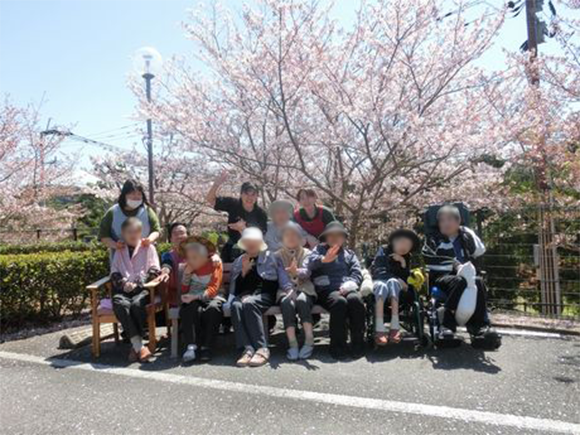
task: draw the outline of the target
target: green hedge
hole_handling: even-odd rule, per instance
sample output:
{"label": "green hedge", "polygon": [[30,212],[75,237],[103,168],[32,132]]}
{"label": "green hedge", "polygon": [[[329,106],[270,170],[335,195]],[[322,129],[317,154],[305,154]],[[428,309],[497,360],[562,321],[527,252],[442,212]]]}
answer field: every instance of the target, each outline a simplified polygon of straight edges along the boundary
{"label": "green hedge", "polygon": [[104,246],[98,242],[93,242],[89,243],[69,241],[70,242],[59,242],[47,243],[49,242],[30,244],[17,244],[0,245],[0,255],[29,254],[47,252],[58,252],[69,251],[80,252],[94,250],[105,250]]}
{"label": "green hedge", "polygon": [[84,289],[86,285],[108,274],[108,253],[104,250],[90,250],[82,252],[47,252],[34,254],[6,255],[0,256],[0,322],[3,327],[18,327],[27,322],[41,323],[60,319],[65,314],[78,314],[89,305],[89,293]]}

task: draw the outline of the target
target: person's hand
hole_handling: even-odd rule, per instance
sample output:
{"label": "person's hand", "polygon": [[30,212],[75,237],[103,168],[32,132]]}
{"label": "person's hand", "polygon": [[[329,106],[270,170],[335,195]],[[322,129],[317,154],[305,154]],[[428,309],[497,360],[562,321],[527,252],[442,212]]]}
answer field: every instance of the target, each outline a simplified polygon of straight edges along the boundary
{"label": "person's hand", "polygon": [[331,247],[330,247],[321,261],[324,263],[328,263],[333,262],[337,258],[339,250],[340,250],[341,246],[340,245],[336,245]]}
{"label": "person's hand", "polygon": [[246,275],[251,269],[253,265],[253,263],[247,254],[243,254],[242,257],[242,276],[246,276]]}
{"label": "person's hand", "polygon": [[195,298],[195,296],[190,294],[184,294],[181,296],[181,300],[183,304],[184,303],[188,304],[192,302]]}
{"label": "person's hand", "polygon": [[215,181],[215,184],[222,185],[229,177],[229,172],[225,169],[223,169],[218,176]]}
{"label": "person's hand", "polygon": [[164,269],[162,269],[161,273],[157,279],[160,282],[165,283],[163,282],[168,282],[170,277],[170,273],[168,270]]}
{"label": "person's hand", "polygon": [[406,266],[406,261],[404,257],[398,254],[394,253],[390,255],[392,259],[400,263],[401,267],[405,268]]}
{"label": "person's hand", "polygon": [[242,219],[240,219],[240,220],[234,223],[232,223],[228,224],[228,227],[240,233],[244,232],[243,231],[246,227],[246,222]]}
{"label": "person's hand", "polygon": [[122,241],[119,241],[115,242],[115,249],[117,250],[121,250],[125,248],[125,243]]}
{"label": "person's hand", "polygon": [[151,240],[148,238],[144,238],[141,240],[141,244],[144,246],[142,247],[149,247],[151,244]]}
{"label": "person's hand", "polygon": [[211,257],[211,261],[213,266],[216,267],[220,265],[221,265],[222,261],[220,257],[217,253],[214,253]]}
{"label": "person's hand", "polygon": [[406,291],[408,288],[408,284],[403,280],[399,278],[398,277],[398,282],[399,282],[401,286],[403,291]]}
{"label": "person's hand", "polygon": [[123,288],[124,292],[129,293],[131,293],[137,286],[135,283],[131,282],[126,282]]}
{"label": "person's hand", "polygon": [[285,268],[286,272],[292,277],[296,277],[298,269],[296,259],[293,259],[289,267]]}

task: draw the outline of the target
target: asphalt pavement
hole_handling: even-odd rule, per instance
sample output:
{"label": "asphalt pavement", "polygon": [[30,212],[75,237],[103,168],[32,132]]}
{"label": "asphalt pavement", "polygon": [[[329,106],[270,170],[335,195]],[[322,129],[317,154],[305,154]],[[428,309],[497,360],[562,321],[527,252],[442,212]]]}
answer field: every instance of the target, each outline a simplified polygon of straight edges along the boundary
{"label": "asphalt pavement", "polygon": [[369,352],[366,357],[355,361],[335,362],[328,357],[328,341],[325,333],[319,332],[315,354],[309,362],[293,363],[286,361],[283,336],[279,330],[271,339],[272,365],[259,368],[236,368],[232,335],[220,336],[212,363],[184,366],[169,357],[168,349],[162,348],[150,365],[129,364],[124,360],[129,346],[105,342],[98,362],[92,359],[88,347],[70,351],[56,350],[61,332],[0,344],[0,434],[119,434],[132,433],[155,434],[360,434],[471,434],[580,433],[580,339],[576,337],[520,332],[504,336],[504,345],[496,352],[485,352],[471,348],[467,343],[456,349],[418,349],[410,342]]}

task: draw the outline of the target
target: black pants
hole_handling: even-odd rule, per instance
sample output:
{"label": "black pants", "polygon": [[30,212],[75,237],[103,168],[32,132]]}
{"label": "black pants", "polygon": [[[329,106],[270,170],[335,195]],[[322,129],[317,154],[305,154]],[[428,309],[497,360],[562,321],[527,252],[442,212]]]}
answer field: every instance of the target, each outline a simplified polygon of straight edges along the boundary
{"label": "black pants", "polygon": [[317,304],[321,306],[330,313],[330,344],[331,350],[343,351],[346,349],[347,337],[346,325],[348,320],[350,331],[351,340],[353,347],[363,347],[365,323],[365,308],[361,297],[358,292],[352,292],[343,297],[338,290],[333,290],[321,288],[317,288]]}
{"label": "black pants", "polygon": [[[444,326],[455,331],[457,325],[454,314],[463,293],[467,286],[467,281],[463,277],[449,274],[436,277],[434,281],[434,285],[440,288],[447,296],[444,306],[445,310],[443,322]],[[474,313],[466,325],[469,328],[479,328],[489,323],[487,312],[486,299],[486,290],[483,282],[480,278],[476,278],[477,294],[477,298],[476,307]]]}
{"label": "black pants", "polygon": [[211,348],[218,331],[223,315],[221,299],[213,299],[209,301],[194,301],[188,304],[182,304],[180,311],[180,316],[182,324],[184,338],[186,346],[191,344],[195,344],[202,348]]}
{"label": "black pants", "polygon": [[142,337],[144,333],[146,324],[146,307],[149,302],[149,291],[141,289],[136,289],[136,291],[129,293],[118,293],[113,296],[113,310],[123,329],[129,338],[137,336]]}

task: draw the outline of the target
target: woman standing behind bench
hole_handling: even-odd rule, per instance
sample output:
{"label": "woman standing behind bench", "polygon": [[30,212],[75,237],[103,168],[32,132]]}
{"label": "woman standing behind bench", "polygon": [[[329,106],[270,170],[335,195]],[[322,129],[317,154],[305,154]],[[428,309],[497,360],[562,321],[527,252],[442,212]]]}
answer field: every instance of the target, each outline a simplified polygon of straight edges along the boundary
{"label": "woman standing behind bench", "polygon": [[140,221],[142,225],[142,239],[141,243],[146,247],[153,243],[159,238],[160,232],[160,226],[159,219],[154,211],[149,204],[143,186],[138,182],[134,180],[127,180],[122,187],[117,203],[108,210],[101,221],[99,231],[99,238],[103,244],[113,251],[120,250],[125,247],[125,242],[122,237],[121,232],[121,225],[130,217],[134,217]]}
{"label": "woman standing behind bench", "polygon": [[294,220],[307,232],[307,244],[311,249],[318,244],[318,239],[328,224],[336,220],[332,211],[328,208],[318,204],[318,198],[316,192],[312,189],[303,188],[299,190],[297,196],[300,206],[294,213]]}

